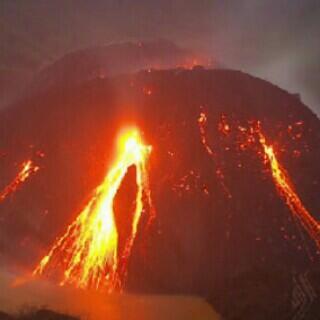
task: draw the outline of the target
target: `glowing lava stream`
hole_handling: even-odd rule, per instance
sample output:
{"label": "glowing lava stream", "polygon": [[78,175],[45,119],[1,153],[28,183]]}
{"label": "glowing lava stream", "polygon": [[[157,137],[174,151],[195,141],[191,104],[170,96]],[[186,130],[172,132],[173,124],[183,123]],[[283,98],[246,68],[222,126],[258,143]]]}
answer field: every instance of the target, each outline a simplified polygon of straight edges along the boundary
{"label": "glowing lava stream", "polygon": [[272,146],[267,144],[265,136],[259,130],[259,141],[263,148],[265,158],[268,160],[271,169],[273,180],[279,193],[281,197],[283,197],[287,205],[291,211],[297,218],[305,229],[315,242],[318,248],[320,248],[320,224],[312,216],[307,210],[298,196],[295,191],[292,183],[288,175],[284,169],[280,164],[276,156]]}
{"label": "glowing lava stream", "polygon": [[[198,118],[198,123],[200,134],[200,136],[201,142],[209,156],[214,162],[215,163],[216,162],[214,158],[215,154],[213,150],[210,146],[208,142],[206,130],[207,122],[207,117],[205,113],[204,112],[200,112],[200,114]],[[224,180],[225,178],[222,168],[216,166],[215,174],[218,179],[222,188],[229,199],[233,198],[232,197],[231,193],[228,188]]]}
{"label": "glowing lava stream", "polygon": [[[122,289],[122,278],[126,275],[119,271],[126,273],[126,262],[129,258],[136,235],[140,218],[144,208],[144,199],[147,204],[151,213],[151,201],[148,183],[147,163],[152,147],[145,145],[142,141],[139,131],[135,129],[131,129],[122,133],[118,140],[118,146],[116,159],[101,184],[95,190],[91,199],[73,223],[67,229],[64,235],[57,240],[47,255],[43,258],[33,274],[41,274],[50,269],[54,271],[56,267],[62,267],[63,273],[63,278],[60,284],[71,284],[81,288],[94,288],[105,287],[110,292],[117,289]],[[113,205],[116,194],[126,174],[129,167],[134,165],[136,169],[136,177],[137,191],[135,201],[135,207],[130,235],[127,239],[124,250],[119,259],[118,244],[118,233],[114,215]]]}
{"label": "glowing lava stream", "polygon": [[36,173],[39,169],[39,167],[34,164],[31,160],[26,160],[28,161],[23,162],[20,170],[14,179],[10,184],[6,186],[0,194],[0,201],[1,201],[5,200],[8,196],[16,191],[22,183],[26,181],[32,174]]}
{"label": "glowing lava stream", "polygon": [[214,156],[214,152],[213,151],[209,145],[207,140],[206,133],[207,117],[205,113],[203,112],[201,112],[198,119],[198,123],[200,132],[200,135],[201,141],[208,154],[212,157]]}

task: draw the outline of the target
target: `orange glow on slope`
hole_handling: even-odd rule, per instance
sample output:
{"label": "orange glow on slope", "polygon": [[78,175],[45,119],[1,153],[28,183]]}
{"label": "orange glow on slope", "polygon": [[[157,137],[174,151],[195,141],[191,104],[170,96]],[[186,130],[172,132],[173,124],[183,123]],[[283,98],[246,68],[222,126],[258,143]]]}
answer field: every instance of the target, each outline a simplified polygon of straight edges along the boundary
{"label": "orange glow on slope", "polygon": [[[267,144],[266,139],[260,128],[260,121],[248,121],[250,127],[245,127],[238,124],[237,126],[239,133],[235,138],[235,144],[241,152],[251,148],[261,154],[260,147],[261,145],[263,151],[262,154],[266,164],[270,164],[271,173],[273,181],[279,194],[284,200],[287,205],[294,216],[299,221],[306,231],[315,242],[317,247],[320,249],[320,224],[308,211],[304,206],[301,200],[297,194],[289,176],[285,169],[281,165],[278,160],[274,151],[273,146]],[[207,129],[207,117],[205,113],[201,111],[198,121],[202,143],[206,149],[207,153],[214,159],[214,154],[212,149],[208,144],[206,129]],[[221,120],[218,124],[218,131],[225,136],[231,133],[231,126],[228,124],[226,116],[221,115]],[[224,175],[218,167],[216,173],[220,180],[223,187]],[[290,126],[289,134],[294,137],[293,139],[301,138],[301,132],[298,132],[298,135],[292,133],[292,127]],[[301,121],[294,123],[299,127],[304,123]],[[259,150],[255,150],[256,143],[259,143]],[[242,168],[242,163],[238,163],[238,168]],[[295,153],[299,153],[299,151],[295,149]]]}
{"label": "orange glow on slope", "polygon": [[281,197],[283,197],[287,205],[291,211],[300,222],[305,229],[315,242],[318,248],[320,248],[320,225],[312,216],[307,210],[298,196],[295,191],[291,181],[288,175],[284,169],[280,164],[276,156],[272,146],[267,144],[265,136],[259,131],[259,141],[263,148],[265,159],[269,162],[272,174],[273,180]]}
{"label": "orange glow on slope", "polygon": [[16,191],[22,183],[26,181],[32,174],[36,173],[39,169],[39,167],[35,165],[34,164],[31,160],[26,160],[28,161],[23,162],[21,166],[21,170],[18,173],[14,179],[10,184],[6,186],[0,194],[0,201],[1,201],[5,200],[8,196]]}
{"label": "orange glow on slope", "polygon": [[[63,269],[63,278],[60,284],[73,284],[77,287],[84,288],[95,288],[104,287],[111,291],[122,288],[122,277],[126,277],[126,262],[129,258],[136,235],[141,215],[144,209],[144,199],[152,213],[151,201],[146,164],[152,148],[144,144],[138,130],[132,129],[122,132],[118,140],[116,158],[101,184],[95,190],[91,199],[73,223],[67,229],[64,235],[56,241],[49,253],[43,258],[33,274],[40,274],[58,267]],[[115,197],[130,166],[136,166],[136,177],[137,191],[135,199],[135,207],[130,235],[127,239],[123,253],[118,253],[118,232],[115,220],[113,207]]]}
{"label": "orange glow on slope", "polygon": [[214,152],[213,151],[209,145],[207,141],[206,131],[207,121],[207,117],[205,113],[201,111],[198,119],[198,123],[200,132],[200,135],[201,141],[207,152],[210,156],[214,156]]}
{"label": "orange glow on slope", "polygon": [[[198,123],[200,134],[200,136],[201,142],[209,156],[215,161],[214,157],[215,157],[214,151],[213,150],[210,146],[208,142],[206,130],[207,130],[207,118],[206,114],[202,111],[199,116],[198,119]],[[217,167],[215,172],[220,184],[228,198],[231,200],[232,196],[228,188],[225,183],[225,177],[222,168],[218,167]]]}

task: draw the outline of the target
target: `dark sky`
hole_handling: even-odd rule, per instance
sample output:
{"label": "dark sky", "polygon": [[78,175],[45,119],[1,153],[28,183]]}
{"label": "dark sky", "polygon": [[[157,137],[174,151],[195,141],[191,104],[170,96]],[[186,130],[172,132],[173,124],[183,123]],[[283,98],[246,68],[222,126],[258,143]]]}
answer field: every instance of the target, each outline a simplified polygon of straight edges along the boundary
{"label": "dark sky", "polygon": [[0,70],[37,68],[53,60],[71,50],[91,45],[136,39],[166,38],[184,46],[207,52],[215,58],[230,67],[243,70],[271,81],[290,91],[301,93],[303,101],[320,115],[320,0],[314,0],[197,0],[39,0],[0,0]]}

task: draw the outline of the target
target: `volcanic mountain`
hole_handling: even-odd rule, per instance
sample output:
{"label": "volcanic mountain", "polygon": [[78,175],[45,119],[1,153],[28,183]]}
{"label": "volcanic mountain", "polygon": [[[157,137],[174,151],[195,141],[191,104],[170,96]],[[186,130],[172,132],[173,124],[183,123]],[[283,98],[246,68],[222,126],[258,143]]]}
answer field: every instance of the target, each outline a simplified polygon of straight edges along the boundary
{"label": "volcanic mountain", "polygon": [[4,51],[3,55],[4,63],[3,69],[0,75],[0,88],[2,93],[0,97],[0,108],[10,103],[25,93],[45,91],[52,87],[61,86],[71,86],[75,84],[80,84],[96,78],[102,78],[116,74],[136,72],[143,69],[150,69],[171,68],[179,66],[189,68],[197,64],[212,64],[211,60],[204,56],[187,49],[180,47],[174,43],[165,39],[160,39],[153,41],[151,40],[114,43],[108,43],[104,45],[90,46],[73,50],[61,56],[52,52],[44,54],[42,58],[38,57],[35,61],[28,59],[21,54],[8,57]]}
{"label": "volcanic mountain", "polygon": [[50,87],[75,85],[75,83],[80,84],[93,79],[106,77],[120,74],[136,72],[143,69],[159,69],[179,67],[191,67],[197,64],[204,63],[208,64],[210,60],[201,55],[197,54],[187,49],[182,48],[170,41],[164,39],[160,39],[156,41],[148,41],[116,43],[84,48],[73,51],[56,60],[55,62],[44,67],[35,77],[33,85],[37,90],[42,89],[47,89]]}
{"label": "volcanic mountain", "polygon": [[[115,137],[123,126],[134,125],[140,129],[146,142],[153,147],[149,164],[150,188],[156,217],[148,229],[143,216],[129,262],[125,289],[137,292],[196,294],[206,297],[225,315],[240,307],[244,297],[232,284],[243,288],[247,295],[252,296],[256,307],[265,310],[266,305],[273,304],[274,308],[265,313],[268,320],[274,312],[288,312],[293,273],[308,270],[319,270],[319,257],[316,242],[301,225],[277,190],[254,128],[258,126],[285,169],[302,203],[316,221],[320,219],[319,183],[320,175],[319,159],[320,121],[297,97],[267,82],[239,71],[227,70],[207,70],[201,67],[196,67],[191,70],[179,69],[141,71],[136,73],[90,79],[82,83],[74,82],[67,86],[61,85],[32,95],[1,112],[1,188],[5,188],[25,160],[30,158],[40,169],[18,189],[0,204],[0,256],[7,265],[23,266],[31,271],[57,238],[76,217],[94,189],[103,179],[113,153]],[[115,210],[120,239],[126,232],[128,218],[125,206],[133,201],[132,195],[134,170],[129,170],[117,195]]]}

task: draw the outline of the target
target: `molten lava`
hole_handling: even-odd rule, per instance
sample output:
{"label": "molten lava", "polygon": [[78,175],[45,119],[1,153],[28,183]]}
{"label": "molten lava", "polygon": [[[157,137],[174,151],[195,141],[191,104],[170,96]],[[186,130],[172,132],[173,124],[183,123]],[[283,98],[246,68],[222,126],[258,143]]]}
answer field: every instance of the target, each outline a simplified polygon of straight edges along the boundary
{"label": "molten lava", "polygon": [[6,186],[0,194],[0,201],[1,201],[5,200],[8,196],[16,191],[20,186],[22,184],[35,173],[39,170],[39,167],[35,165],[32,161],[33,160],[28,160],[24,162],[23,162],[21,166],[21,169],[16,176],[12,182]]}
{"label": "molten lava", "polygon": [[198,119],[198,123],[200,132],[200,135],[201,141],[209,156],[213,157],[214,155],[214,153],[211,147],[209,146],[206,132],[207,121],[207,117],[205,113],[201,111]]}
{"label": "molten lava", "polygon": [[[151,151],[151,146],[145,145],[137,129],[131,129],[121,133],[119,138],[116,158],[106,175],[102,183],[95,190],[92,197],[73,223],[69,225],[64,235],[57,240],[47,255],[43,258],[33,274],[42,274],[47,271],[56,271],[56,267],[62,268],[63,275],[60,284],[71,284],[81,288],[96,288],[103,287],[110,291],[122,288],[123,279],[126,275],[126,264],[131,252],[138,229],[139,222],[144,209],[148,208],[151,216],[153,212],[148,182],[147,161]],[[115,197],[130,166],[136,166],[136,180],[137,190],[135,198],[135,207],[131,227],[131,232],[126,241],[123,252],[118,253],[118,233],[113,209]]]}
{"label": "molten lava", "polygon": [[313,217],[304,206],[302,202],[299,197],[295,191],[292,183],[286,171],[280,164],[276,156],[272,146],[267,144],[265,136],[259,130],[259,141],[263,148],[265,159],[269,162],[273,179],[274,182],[281,197],[283,197],[287,205],[293,214],[298,220],[302,225],[315,242],[318,248],[320,248],[320,224]]}
{"label": "molten lava", "polygon": [[[240,151],[245,151],[250,148],[259,154],[261,154],[260,146],[261,148],[262,146],[264,161],[270,165],[271,173],[273,180],[279,194],[284,200],[287,205],[294,216],[301,224],[314,241],[320,250],[320,224],[308,211],[295,191],[289,175],[279,162],[272,146],[267,144],[266,138],[262,132],[259,121],[249,121],[249,127],[237,125],[239,136],[234,136],[234,142]],[[207,114],[201,111],[198,121],[201,141],[206,151],[213,160],[216,155],[208,143],[207,132]],[[226,116],[222,115],[221,120],[218,124],[218,131],[224,136],[230,135],[231,128],[227,121]],[[225,190],[228,191],[224,183],[224,174],[221,168],[217,167],[216,174]],[[301,138],[301,132],[300,131],[298,136],[294,134],[294,139]],[[302,122],[297,122],[296,125],[301,126]],[[243,164],[239,163],[237,167],[241,168]],[[291,127],[290,134],[293,135]],[[225,150],[229,150],[228,146]]]}
{"label": "molten lava", "polygon": [[[210,156],[215,164],[216,162],[215,158],[214,160],[215,154],[212,148],[209,144],[207,136],[207,117],[206,115],[202,110],[198,118],[198,123],[200,134],[200,136],[201,142],[209,156]],[[230,191],[225,182],[225,177],[223,171],[221,167],[216,165],[216,168],[215,173],[218,180],[227,197],[230,199],[232,198],[232,195]],[[228,125],[228,130],[230,130],[229,126]]]}

